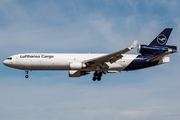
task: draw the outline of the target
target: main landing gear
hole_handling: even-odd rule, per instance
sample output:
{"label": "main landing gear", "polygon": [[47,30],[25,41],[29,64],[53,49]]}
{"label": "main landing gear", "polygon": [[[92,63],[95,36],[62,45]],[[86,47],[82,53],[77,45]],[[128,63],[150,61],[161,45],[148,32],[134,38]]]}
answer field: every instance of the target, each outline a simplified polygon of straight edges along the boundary
{"label": "main landing gear", "polygon": [[29,73],[29,70],[25,70],[26,76],[25,74],[25,78],[29,78],[28,71]]}
{"label": "main landing gear", "polygon": [[91,79],[94,81],[98,80],[99,82],[101,80],[102,72],[97,72],[97,70],[94,74],[94,77]]}

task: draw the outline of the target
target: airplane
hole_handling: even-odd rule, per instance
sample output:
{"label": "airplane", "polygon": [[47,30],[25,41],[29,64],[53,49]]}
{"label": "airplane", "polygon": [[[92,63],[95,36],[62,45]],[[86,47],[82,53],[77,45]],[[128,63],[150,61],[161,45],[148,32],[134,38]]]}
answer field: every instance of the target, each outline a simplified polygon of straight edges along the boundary
{"label": "airplane", "polygon": [[69,77],[80,77],[85,75],[90,74],[91,71],[95,71],[94,72],[92,80],[95,81],[100,81],[103,74],[110,73],[116,73],[117,71],[121,72],[122,71],[129,71],[141,69],[150,67],[170,62],[170,58],[165,56],[177,52],[177,46],[173,46],[167,45],[166,44],[173,28],[166,28],[148,45],[140,45],[137,47],[138,51],[141,54],[136,55],[132,54],[124,54],[136,47],[137,42],[136,40],[128,47],[124,49],[114,53],[110,54],[74,54],[76,53],[71,54],[50,53],[28,53],[12,55],[5,60],[3,62],[4,65],[13,68],[23,70],[25,70],[26,76],[25,74],[25,78],[29,78],[28,72],[30,71],[45,70],[65,70],[69,71]]}

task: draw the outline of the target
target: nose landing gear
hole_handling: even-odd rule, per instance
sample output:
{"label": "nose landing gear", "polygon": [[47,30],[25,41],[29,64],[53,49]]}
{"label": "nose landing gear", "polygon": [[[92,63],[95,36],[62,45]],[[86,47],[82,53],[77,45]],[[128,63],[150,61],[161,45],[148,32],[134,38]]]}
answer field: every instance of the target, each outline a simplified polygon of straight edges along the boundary
{"label": "nose landing gear", "polygon": [[102,72],[97,72],[97,70],[94,74],[94,78],[93,76],[92,80],[95,81],[97,80],[100,81],[102,76]]}
{"label": "nose landing gear", "polygon": [[29,78],[28,71],[29,73],[29,70],[25,70],[26,76],[25,74],[25,78]]}

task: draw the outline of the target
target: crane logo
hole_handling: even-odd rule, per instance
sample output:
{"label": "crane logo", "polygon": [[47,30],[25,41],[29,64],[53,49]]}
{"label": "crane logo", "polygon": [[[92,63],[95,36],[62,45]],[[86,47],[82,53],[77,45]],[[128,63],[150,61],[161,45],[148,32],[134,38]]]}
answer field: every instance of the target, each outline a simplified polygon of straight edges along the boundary
{"label": "crane logo", "polygon": [[157,37],[157,42],[161,45],[165,45],[167,41],[167,39],[165,35],[161,34]]}

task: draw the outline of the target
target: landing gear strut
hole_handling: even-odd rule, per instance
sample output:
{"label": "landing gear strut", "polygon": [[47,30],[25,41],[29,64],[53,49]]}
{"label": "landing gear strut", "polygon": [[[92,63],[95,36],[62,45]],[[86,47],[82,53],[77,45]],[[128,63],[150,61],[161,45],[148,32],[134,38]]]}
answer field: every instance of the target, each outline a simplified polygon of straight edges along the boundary
{"label": "landing gear strut", "polygon": [[29,70],[25,70],[26,76],[25,74],[25,78],[29,78],[28,71],[29,73]]}
{"label": "landing gear strut", "polygon": [[94,81],[98,80],[99,82],[101,80],[102,72],[97,72],[97,70],[94,74],[94,77],[91,79]]}

